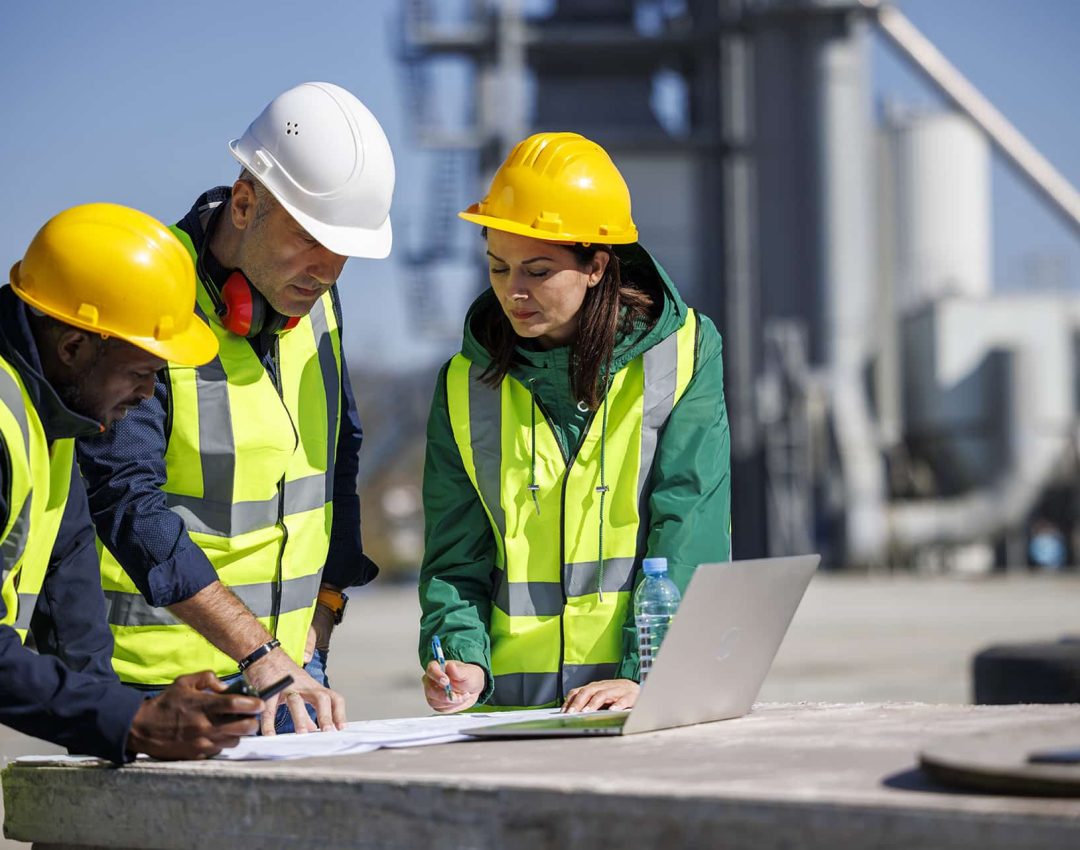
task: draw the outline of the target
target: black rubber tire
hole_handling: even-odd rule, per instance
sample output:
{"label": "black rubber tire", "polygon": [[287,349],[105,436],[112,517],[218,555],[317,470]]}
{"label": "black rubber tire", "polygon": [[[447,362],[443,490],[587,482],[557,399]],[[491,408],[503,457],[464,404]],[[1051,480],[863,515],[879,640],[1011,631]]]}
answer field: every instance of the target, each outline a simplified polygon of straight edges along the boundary
{"label": "black rubber tire", "polygon": [[991,646],[976,655],[973,663],[974,703],[987,705],[1080,703],[1080,638],[1070,637],[1057,642],[1034,643]]}

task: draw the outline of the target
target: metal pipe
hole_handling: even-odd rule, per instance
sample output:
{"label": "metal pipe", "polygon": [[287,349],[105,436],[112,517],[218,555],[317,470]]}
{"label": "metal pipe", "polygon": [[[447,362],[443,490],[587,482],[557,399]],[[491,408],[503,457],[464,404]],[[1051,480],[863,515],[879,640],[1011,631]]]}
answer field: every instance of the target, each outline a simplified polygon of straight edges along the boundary
{"label": "metal pipe", "polygon": [[823,222],[822,277],[825,287],[824,320],[829,391],[845,492],[846,528],[846,557],[850,563],[873,564],[883,561],[887,541],[885,476],[871,412],[863,385],[864,371],[869,358],[875,259],[873,254],[875,226],[872,131],[870,98],[866,83],[868,28],[866,21],[852,20],[845,38],[822,35],[816,52],[817,91],[819,115],[819,174]]}
{"label": "metal pipe", "polygon": [[860,0],[863,6],[872,12],[879,27],[889,40],[939,91],[977,124],[1017,170],[1038,192],[1042,194],[1076,231],[1080,234],[1080,193],[942,54],[910,21],[899,9],[890,5],[879,5],[877,0]]}
{"label": "metal pipe", "polygon": [[969,495],[948,499],[893,503],[888,512],[889,531],[893,542],[907,549],[913,549],[932,544],[956,544],[994,537],[1003,531],[1023,524],[1069,450],[1069,438],[1062,435],[1048,450],[1040,451],[1036,466],[1023,474],[1007,472],[996,486]]}

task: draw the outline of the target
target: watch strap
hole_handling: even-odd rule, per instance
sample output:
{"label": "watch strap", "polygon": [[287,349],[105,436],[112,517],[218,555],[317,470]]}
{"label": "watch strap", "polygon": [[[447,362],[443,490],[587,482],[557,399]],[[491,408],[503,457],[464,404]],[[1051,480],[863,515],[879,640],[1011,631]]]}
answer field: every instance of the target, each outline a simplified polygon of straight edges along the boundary
{"label": "watch strap", "polygon": [[334,615],[334,621],[335,625],[340,624],[348,601],[348,596],[343,592],[326,588],[320,588],[317,598],[317,603],[329,609]]}

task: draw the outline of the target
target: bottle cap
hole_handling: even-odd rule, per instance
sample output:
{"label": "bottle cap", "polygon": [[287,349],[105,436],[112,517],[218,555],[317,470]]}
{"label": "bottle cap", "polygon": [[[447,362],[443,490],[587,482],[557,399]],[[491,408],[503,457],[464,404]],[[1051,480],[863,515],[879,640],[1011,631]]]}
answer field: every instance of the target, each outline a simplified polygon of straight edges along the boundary
{"label": "bottle cap", "polygon": [[644,572],[648,576],[664,575],[667,571],[667,561],[666,557],[655,557],[644,559],[642,564]]}

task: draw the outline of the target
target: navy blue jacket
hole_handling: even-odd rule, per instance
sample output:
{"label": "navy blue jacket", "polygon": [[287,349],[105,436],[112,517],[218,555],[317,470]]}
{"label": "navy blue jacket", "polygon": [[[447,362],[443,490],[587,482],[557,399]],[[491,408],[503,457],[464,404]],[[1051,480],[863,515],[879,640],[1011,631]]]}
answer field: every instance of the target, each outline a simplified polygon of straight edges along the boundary
{"label": "navy blue jacket", "polygon": [[[168,378],[159,372],[153,396],[134,408],[104,436],[81,439],[77,442],[78,459],[86,484],[91,513],[100,536],[150,604],[161,607],[181,602],[218,579],[206,554],[189,538],[181,517],[168,508],[161,487],[166,479],[165,457],[171,408]],[[374,578],[378,569],[363,553],[360,532],[360,509],[356,486],[362,431],[343,355],[341,412],[333,495],[333,516],[330,544],[322,580],[338,587],[362,585]],[[203,194],[179,224],[199,251],[208,237],[203,222],[212,206],[227,202],[232,190],[222,186]],[[203,252],[203,271],[220,288],[228,274],[208,250]],[[256,337],[250,342],[267,370],[274,378],[271,338]]]}
{"label": "navy blue jacket", "polygon": [[[142,700],[138,694],[120,684],[110,666],[114,640],[107,624],[93,529],[78,468],[73,463],[70,493],[31,623],[28,637],[40,654],[23,645],[13,628],[0,625],[0,724],[63,746],[73,752],[93,755],[122,763],[131,722]],[[0,289],[0,354],[21,374],[49,440],[100,433],[100,424],[78,415],[65,406],[44,377],[25,307],[8,285]],[[10,468],[6,444],[0,435],[0,529],[8,522],[12,488],[4,473]],[[5,573],[14,565],[4,563],[0,552],[0,565]],[[0,617],[7,612],[0,598]]]}

